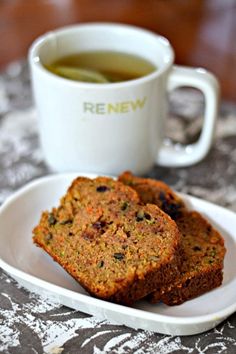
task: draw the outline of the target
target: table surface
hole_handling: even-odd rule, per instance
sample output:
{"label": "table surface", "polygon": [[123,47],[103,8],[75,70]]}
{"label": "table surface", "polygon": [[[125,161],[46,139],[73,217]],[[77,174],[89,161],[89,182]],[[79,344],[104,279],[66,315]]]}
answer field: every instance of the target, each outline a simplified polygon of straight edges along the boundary
{"label": "table surface", "polygon": [[[149,353],[205,353],[209,354],[222,353],[236,353],[236,314],[234,314],[216,328],[208,332],[199,335],[182,337],[176,336],[168,336],[140,330],[136,330],[113,324],[65,307],[27,291],[21,287],[4,272],[0,270],[0,353],[7,353],[108,353],[117,353],[121,354],[132,353],[142,354]],[[0,76],[0,200],[1,204],[14,191],[31,180],[51,173],[45,164],[39,143],[36,116],[32,101],[28,69],[25,61],[11,63]],[[149,172],[148,176],[165,181],[178,191],[200,197],[230,209],[236,212],[236,105],[222,102],[220,108],[220,116],[217,123],[216,139],[210,152],[205,160],[194,166],[187,168],[174,169],[155,167]],[[170,118],[168,122],[167,132],[169,136],[182,142],[195,140],[199,133],[202,121],[203,99],[199,93],[191,90],[181,90],[174,93],[170,99]]]}

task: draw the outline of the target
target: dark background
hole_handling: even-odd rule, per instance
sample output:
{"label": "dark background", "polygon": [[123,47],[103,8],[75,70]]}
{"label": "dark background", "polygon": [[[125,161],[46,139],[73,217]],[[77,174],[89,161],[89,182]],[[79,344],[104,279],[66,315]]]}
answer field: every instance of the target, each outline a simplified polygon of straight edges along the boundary
{"label": "dark background", "polygon": [[1,40],[0,59],[0,70],[4,68],[9,62],[26,56],[31,42],[39,35],[49,30],[65,25],[75,23],[97,21],[108,21],[128,23],[148,28],[165,36],[171,41],[176,53],[176,63],[193,66],[203,66],[216,74],[220,81],[223,99],[236,101],[236,0],[101,0],[0,0],[0,36]]}

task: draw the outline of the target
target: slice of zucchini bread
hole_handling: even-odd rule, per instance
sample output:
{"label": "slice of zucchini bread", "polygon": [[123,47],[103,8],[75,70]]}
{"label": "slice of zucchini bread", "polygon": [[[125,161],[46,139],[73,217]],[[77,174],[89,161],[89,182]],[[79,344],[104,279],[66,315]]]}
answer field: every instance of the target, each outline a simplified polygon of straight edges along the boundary
{"label": "slice of zucchini bread", "polygon": [[183,250],[181,266],[181,275],[178,277],[167,286],[162,287],[157,291],[151,294],[149,298],[152,303],[155,303],[161,300],[168,305],[177,305],[203,294],[221,285],[223,278],[223,264],[225,252],[224,241],[218,231],[214,229],[206,219],[202,215],[195,211],[185,211],[176,221],[177,224],[181,233]]}
{"label": "slice of zucchini bread", "polygon": [[125,304],[130,304],[175,279],[178,272],[179,260],[180,235],[175,222],[155,205],[142,205],[137,193],[131,188],[110,178],[101,177],[94,179],[79,177],[71,185],[57,208],[43,212],[40,222],[33,230],[33,241],[41,247],[50,255],[91,294],[102,299]]}
{"label": "slice of zucchini bread", "polygon": [[162,181],[147,178],[135,177],[131,172],[127,171],[118,177],[119,181],[133,188],[138,194],[140,198],[143,203],[149,203],[157,205],[161,209],[175,220],[181,214],[182,210],[186,210],[185,204],[181,198],[174,193],[172,189]]}
{"label": "slice of zucchini bread", "polygon": [[137,191],[141,199],[145,203],[155,203],[173,218],[174,218],[181,234],[181,240],[182,250],[181,257],[182,259],[180,269],[181,275],[165,286],[158,289],[149,296],[151,302],[156,303],[160,300],[169,305],[177,305],[202,294],[212,289],[221,285],[223,277],[223,264],[225,252],[224,241],[219,232],[213,228],[207,220],[199,213],[195,211],[188,211],[183,202],[170,188],[162,182],[133,176],[131,173],[127,172],[118,177],[120,181],[131,186]]}

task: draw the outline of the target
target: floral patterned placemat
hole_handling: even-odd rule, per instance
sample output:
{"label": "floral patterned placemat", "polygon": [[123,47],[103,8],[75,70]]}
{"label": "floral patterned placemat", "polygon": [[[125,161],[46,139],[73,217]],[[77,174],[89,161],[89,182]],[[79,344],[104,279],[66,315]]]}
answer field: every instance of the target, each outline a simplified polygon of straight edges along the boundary
{"label": "floral patterned placemat", "polygon": [[[232,354],[236,352],[236,313],[214,329],[199,335],[182,337],[176,336],[167,336],[146,331],[136,330],[110,323],[65,307],[27,291],[21,287],[4,272],[0,270],[0,353],[51,353],[58,354],[63,353],[126,354],[133,353],[137,354],[154,353],[166,354],[171,353],[203,353],[210,354],[223,353]],[[50,174],[50,169],[45,165],[38,138],[37,117],[32,100],[28,68],[27,63],[24,60],[10,64],[0,76],[0,204],[14,191],[31,180],[44,175]],[[153,178],[162,179],[178,191],[187,193],[210,201],[236,211],[236,105],[232,103],[222,103],[220,109],[220,116],[217,123],[216,139],[208,156],[200,163],[192,167],[176,169],[154,167],[148,175]],[[198,137],[202,122],[203,100],[202,96],[199,92],[192,90],[179,90],[170,97],[170,117],[167,127],[167,133],[169,137],[182,143],[194,141]]]}

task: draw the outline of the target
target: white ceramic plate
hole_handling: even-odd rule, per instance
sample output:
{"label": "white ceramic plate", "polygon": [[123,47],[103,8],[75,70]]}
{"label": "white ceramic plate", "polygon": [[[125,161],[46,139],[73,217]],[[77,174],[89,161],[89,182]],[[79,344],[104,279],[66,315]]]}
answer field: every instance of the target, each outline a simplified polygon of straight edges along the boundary
{"label": "white ceramic plate", "polygon": [[[170,307],[162,304],[152,305],[144,301],[140,301],[133,307],[128,307],[111,303],[91,297],[78,284],[74,279],[70,276],[42,250],[32,243],[32,229],[38,222],[42,211],[58,205],[59,198],[63,195],[71,182],[78,174],[65,174],[46,177],[33,181],[14,194],[4,203],[0,209],[0,266],[5,270],[22,285],[31,291],[49,296],[67,306],[98,317],[134,328],[139,328],[172,335],[190,335],[203,332],[216,326],[236,310],[236,214],[230,211],[202,200],[185,195],[184,198],[190,207],[201,212],[218,228],[225,238],[227,251],[225,260],[224,281],[222,286],[202,296],[178,306]],[[85,175],[94,178],[95,175]]]}

